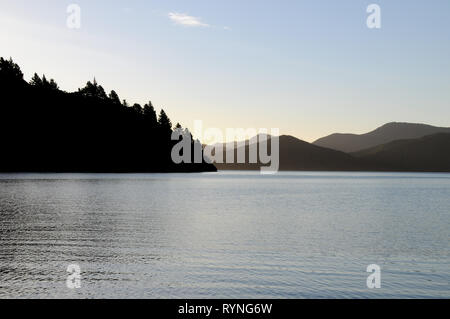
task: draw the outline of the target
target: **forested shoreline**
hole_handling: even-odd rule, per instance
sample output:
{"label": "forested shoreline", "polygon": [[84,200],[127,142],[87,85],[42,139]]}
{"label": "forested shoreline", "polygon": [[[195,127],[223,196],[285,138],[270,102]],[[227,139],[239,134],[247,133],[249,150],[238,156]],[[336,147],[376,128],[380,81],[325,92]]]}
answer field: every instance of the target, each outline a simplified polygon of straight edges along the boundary
{"label": "forested shoreline", "polygon": [[[143,106],[137,104],[129,105],[125,100],[121,101],[118,94],[113,90],[108,94],[95,80],[87,82],[86,86],[75,92],[65,92],[59,89],[55,80],[35,74],[29,82],[25,81],[20,67],[11,59],[0,58],[0,86],[1,90],[0,121],[0,130],[2,138],[2,159],[0,163],[0,171],[5,172],[161,172],[192,172],[217,171],[214,166],[205,162],[198,164],[175,164],[171,159],[171,150],[176,141],[171,141],[172,123],[163,108],[158,114],[150,101]],[[177,123],[176,128],[182,127]]]}

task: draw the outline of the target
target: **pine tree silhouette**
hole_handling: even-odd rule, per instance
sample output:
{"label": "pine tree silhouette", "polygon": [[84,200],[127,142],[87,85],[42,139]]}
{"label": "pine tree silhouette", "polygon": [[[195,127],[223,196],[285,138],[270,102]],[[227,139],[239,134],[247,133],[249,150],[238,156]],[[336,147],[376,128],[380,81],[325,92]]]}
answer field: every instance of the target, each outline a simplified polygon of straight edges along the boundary
{"label": "pine tree silhouette", "polygon": [[6,60],[0,57],[0,93],[2,97],[2,107],[0,107],[0,132],[2,138],[2,161],[0,161],[0,171],[7,172],[17,171],[54,172],[175,172],[214,171],[215,167],[206,163],[198,164],[183,163],[176,165],[171,159],[171,149],[176,142],[171,140],[171,121],[162,109],[158,120],[155,109],[151,102],[142,107],[136,102],[131,108],[126,100],[121,103],[118,95],[113,89],[108,96],[95,78],[76,92],[70,93],[61,91],[53,79],[48,80],[44,74],[41,79],[35,72],[29,83],[25,81],[19,66],[12,59]]}

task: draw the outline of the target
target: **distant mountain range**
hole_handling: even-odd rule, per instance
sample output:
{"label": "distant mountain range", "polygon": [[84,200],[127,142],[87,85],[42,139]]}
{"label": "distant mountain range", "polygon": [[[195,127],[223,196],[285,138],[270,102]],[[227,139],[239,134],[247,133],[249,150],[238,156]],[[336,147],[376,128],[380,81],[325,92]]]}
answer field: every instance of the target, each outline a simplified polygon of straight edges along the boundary
{"label": "distant mountain range", "polygon": [[385,168],[391,170],[424,171],[450,171],[450,133],[438,133],[415,139],[398,140],[370,148],[353,154],[356,157],[366,162],[370,162],[375,167]]}
{"label": "distant mountain range", "polygon": [[[284,171],[295,170],[361,170],[363,165],[361,160],[349,154],[342,152],[317,146],[291,136],[284,135],[279,137],[280,166],[279,169]],[[214,163],[219,170],[256,170],[263,166],[261,163],[251,164],[236,164],[236,151],[234,164],[222,163]],[[245,141],[245,151],[247,162],[249,157],[249,141]],[[271,151],[270,144],[270,136],[268,143],[269,155]],[[224,155],[226,153],[224,145]]]}
{"label": "distant mountain range", "polygon": [[[350,142],[340,144],[341,146],[345,144],[349,149],[357,149],[357,152],[346,152],[317,145],[317,142],[311,144],[291,136],[279,136],[280,153],[280,171],[294,170],[345,171],[415,171],[438,172],[450,172],[450,128],[440,128],[422,124],[396,123],[389,123],[369,133],[361,135],[348,134],[331,136],[341,136],[341,142],[347,137]],[[254,164],[219,164],[214,165],[220,170],[254,170],[264,166],[260,163]],[[245,152],[247,160],[249,152],[249,141],[245,141]],[[418,138],[405,138],[404,136],[413,136]],[[318,141],[326,142],[328,137]],[[382,142],[374,145],[377,140]],[[362,144],[363,139],[367,144]]]}
{"label": "distant mountain range", "polygon": [[349,153],[356,152],[379,145],[402,139],[414,139],[438,133],[450,133],[450,128],[438,127],[423,124],[403,123],[397,123],[393,122],[384,125],[368,133],[359,135],[355,134],[348,134],[336,133],[319,139],[313,143],[315,145],[341,151]]}

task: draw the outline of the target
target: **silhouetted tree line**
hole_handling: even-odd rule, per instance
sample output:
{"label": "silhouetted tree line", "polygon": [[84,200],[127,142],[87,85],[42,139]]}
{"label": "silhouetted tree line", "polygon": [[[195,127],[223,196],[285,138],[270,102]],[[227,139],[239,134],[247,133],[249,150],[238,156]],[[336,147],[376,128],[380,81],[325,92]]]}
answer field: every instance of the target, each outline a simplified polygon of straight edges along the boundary
{"label": "silhouetted tree line", "polygon": [[[158,117],[151,101],[144,105],[136,104],[129,106],[125,99],[122,103],[114,90],[107,94],[104,89],[96,80],[87,82],[86,86],[73,93],[61,91],[54,80],[35,74],[28,84],[24,79],[20,67],[11,59],[0,58],[0,89],[1,94],[0,117],[0,132],[2,137],[0,171],[73,172],[181,172],[214,171],[215,167],[206,163],[198,164],[174,164],[171,159],[171,150],[176,141],[171,141],[172,124],[165,111],[161,110]],[[181,129],[181,124],[175,127]]]}

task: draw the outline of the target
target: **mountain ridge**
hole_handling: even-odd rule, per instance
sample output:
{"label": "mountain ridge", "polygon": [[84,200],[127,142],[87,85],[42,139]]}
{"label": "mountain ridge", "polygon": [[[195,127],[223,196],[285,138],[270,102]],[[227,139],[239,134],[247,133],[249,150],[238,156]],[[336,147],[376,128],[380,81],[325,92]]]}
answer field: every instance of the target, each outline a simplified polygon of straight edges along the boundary
{"label": "mountain ridge", "polygon": [[391,170],[424,171],[435,172],[450,172],[450,133],[438,133],[429,135],[416,139],[401,139],[350,154],[354,156],[379,167],[387,167]]}
{"label": "mountain ridge", "polygon": [[[366,168],[365,163],[349,154],[342,152],[317,146],[297,138],[290,135],[282,135],[277,138],[279,138],[279,170],[283,171],[296,170],[317,170],[321,171],[325,170],[336,171],[340,170],[351,171],[361,170]],[[236,163],[237,151],[235,151],[234,158],[234,163],[214,163],[219,170],[256,170],[266,165],[259,163]],[[245,145],[239,148],[245,147],[246,160],[249,158],[249,140],[245,140]],[[267,144],[268,153],[271,154],[271,148],[270,137]],[[224,159],[226,156],[225,144],[222,144],[224,156]],[[215,146],[220,148],[220,144]]]}
{"label": "mountain ridge", "polygon": [[[279,171],[391,171],[444,172],[450,172],[450,133],[437,133],[416,139],[401,139],[353,153],[347,153],[315,145],[289,135],[279,135]],[[235,151],[234,157],[235,163],[214,163],[219,170],[258,170],[264,165],[259,162],[255,164],[236,164],[237,152]],[[249,157],[249,140],[245,140],[245,147],[245,154],[247,161]],[[224,156],[226,158],[225,144],[222,144]],[[268,141],[268,153],[272,152]]]}
{"label": "mountain ridge", "polygon": [[450,133],[450,127],[438,127],[426,124],[418,123],[396,122],[389,122],[367,133],[362,134],[342,133],[335,133],[321,138],[313,142],[313,144],[324,147],[349,153],[357,152],[366,149],[379,145],[385,144],[400,139],[410,139],[419,138],[441,132]]}

